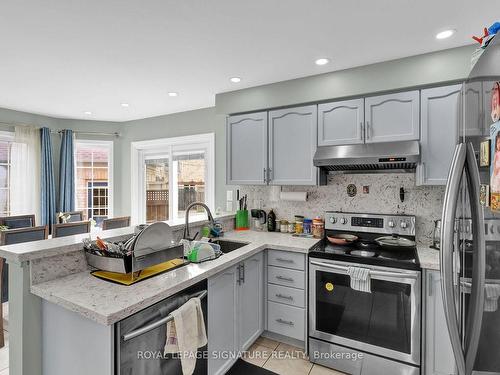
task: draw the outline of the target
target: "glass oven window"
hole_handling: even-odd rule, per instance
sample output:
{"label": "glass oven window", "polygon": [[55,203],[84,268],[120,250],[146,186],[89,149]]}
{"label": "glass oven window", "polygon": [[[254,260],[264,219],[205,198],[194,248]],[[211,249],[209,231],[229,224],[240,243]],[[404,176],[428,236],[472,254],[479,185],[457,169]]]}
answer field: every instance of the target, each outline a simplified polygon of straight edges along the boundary
{"label": "glass oven window", "polygon": [[350,276],[320,271],[316,271],[316,330],[326,333],[353,340],[406,353],[411,354],[411,285],[374,279],[370,280],[372,293],[359,292],[350,288]]}

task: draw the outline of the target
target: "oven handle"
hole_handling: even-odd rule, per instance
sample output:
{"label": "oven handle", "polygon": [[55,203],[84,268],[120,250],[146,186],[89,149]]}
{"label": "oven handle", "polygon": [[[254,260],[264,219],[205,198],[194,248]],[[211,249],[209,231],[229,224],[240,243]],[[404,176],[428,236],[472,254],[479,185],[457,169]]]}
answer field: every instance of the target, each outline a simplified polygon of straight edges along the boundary
{"label": "oven handle", "polygon": [[[409,279],[417,279],[418,275],[414,273],[403,273],[387,271],[382,271],[370,269],[370,276],[380,276],[400,278]],[[320,266],[337,270],[347,272],[349,267],[339,265],[330,263],[322,262],[311,260],[310,263],[314,265]]]}
{"label": "oven handle", "polygon": [[[134,338],[146,333],[163,325],[174,319],[170,313],[169,315],[155,322],[143,327],[137,329],[122,336],[123,341],[128,341]],[[190,299],[197,297],[201,299],[205,297],[209,293],[205,290],[201,292],[196,293],[189,297]]]}

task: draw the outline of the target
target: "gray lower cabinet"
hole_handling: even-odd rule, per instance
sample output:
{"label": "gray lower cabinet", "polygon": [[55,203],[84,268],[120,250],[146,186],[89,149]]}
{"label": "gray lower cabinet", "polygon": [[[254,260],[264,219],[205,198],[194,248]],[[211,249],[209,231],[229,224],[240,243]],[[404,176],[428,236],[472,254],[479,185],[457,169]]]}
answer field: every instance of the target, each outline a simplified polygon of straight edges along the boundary
{"label": "gray lower cabinet", "polygon": [[317,146],[317,105],[298,107],[280,110],[269,111],[269,183],[273,185],[317,185],[317,169],[313,164],[313,159]]}
{"label": "gray lower cabinet", "polygon": [[318,146],[357,144],[362,144],[364,141],[364,98],[326,103],[318,105]]}
{"label": "gray lower cabinet", "polygon": [[268,262],[267,273],[267,331],[302,342],[304,342],[306,337],[306,286],[305,255],[303,254],[277,250],[267,250],[267,257]]}
{"label": "gray lower cabinet", "polygon": [[419,140],[420,136],[420,94],[418,90],[402,92],[378,96],[365,97],[365,143],[389,142],[396,141]]}
{"label": "gray lower cabinet", "polygon": [[455,362],[445,318],[441,289],[441,277],[439,271],[425,270],[425,279],[424,314],[423,324],[424,328],[423,351],[424,355],[423,372],[424,375],[456,375]]}
{"label": "gray lower cabinet", "polygon": [[268,129],[267,124],[267,112],[249,114],[236,116],[232,116],[227,119],[226,134],[227,139],[226,172],[227,183],[230,185],[245,185],[243,184],[258,185],[267,184],[267,133]]}
{"label": "gray lower cabinet", "polygon": [[208,279],[208,350],[210,355],[208,361],[208,371],[209,375],[223,374],[234,364],[238,351],[246,350],[262,333],[264,325],[264,316],[263,253],[259,253],[239,264],[225,270]]}
{"label": "gray lower cabinet", "polygon": [[243,262],[242,275],[242,281],[239,290],[239,317],[240,321],[239,328],[239,348],[246,351],[260,335],[262,333],[264,325],[264,293],[263,254],[262,252]]}
{"label": "gray lower cabinet", "polygon": [[439,87],[421,90],[421,162],[417,169],[417,185],[446,185],[449,168],[453,157],[455,147],[458,141],[458,126],[460,115],[461,85],[450,85],[452,86]]}

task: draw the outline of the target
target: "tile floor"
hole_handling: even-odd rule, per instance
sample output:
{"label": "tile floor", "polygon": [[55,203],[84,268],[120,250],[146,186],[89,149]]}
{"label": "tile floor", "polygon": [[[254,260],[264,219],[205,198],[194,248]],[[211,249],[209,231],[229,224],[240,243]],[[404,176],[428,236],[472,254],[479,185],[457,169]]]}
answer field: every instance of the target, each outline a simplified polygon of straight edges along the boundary
{"label": "tile floor", "polygon": [[0,349],[0,375],[9,375],[9,344],[8,321],[8,303],[3,303],[3,317],[5,345],[4,347]]}
{"label": "tile floor", "polygon": [[280,375],[344,375],[343,373],[315,364],[309,362],[303,350],[293,346],[269,339],[261,336],[248,350],[249,354],[243,359],[253,364],[264,368],[274,372]]}

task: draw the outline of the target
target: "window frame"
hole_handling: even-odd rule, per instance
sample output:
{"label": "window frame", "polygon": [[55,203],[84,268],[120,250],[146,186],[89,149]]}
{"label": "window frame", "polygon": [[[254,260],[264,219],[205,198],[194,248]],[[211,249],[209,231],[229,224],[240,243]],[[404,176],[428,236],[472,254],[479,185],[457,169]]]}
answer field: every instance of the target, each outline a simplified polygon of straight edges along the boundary
{"label": "window frame", "polygon": [[177,191],[172,184],[176,179],[173,178],[173,170],[172,166],[174,153],[178,151],[201,150],[205,151],[205,202],[211,210],[215,209],[215,133],[204,133],[193,135],[158,139],[152,140],[131,142],[131,223],[136,224],[146,222],[146,217],[145,190],[146,186],[145,179],[145,169],[143,168],[146,158],[152,158],[155,156],[168,157],[169,163],[169,221],[176,222],[180,220],[184,221],[184,218],[173,217],[174,203],[176,208],[178,202],[174,202],[174,199],[177,195]]}
{"label": "window frame", "polygon": [[77,149],[79,144],[86,146],[91,146],[106,147],[109,153],[108,166],[108,203],[107,207],[108,211],[108,218],[113,218],[114,212],[114,172],[113,164],[114,148],[114,141],[108,140],[74,139],[74,168],[75,172],[74,176],[75,182],[75,210],[81,210],[77,206],[77,197],[78,187],[77,183],[78,179],[77,174],[78,165],[77,158]]}
{"label": "window frame", "polygon": [[[10,149],[9,147],[9,152],[7,166],[7,186],[4,188],[0,188],[1,190],[5,190],[7,193],[7,206],[6,204],[7,211],[5,212],[5,216],[11,216],[11,208],[10,195],[11,183],[10,179],[11,171],[11,162],[12,158]],[[15,133],[11,131],[4,130],[0,130],[0,141],[10,143],[11,148],[12,144],[15,140]],[[0,210],[0,214],[3,215],[3,214]]]}

